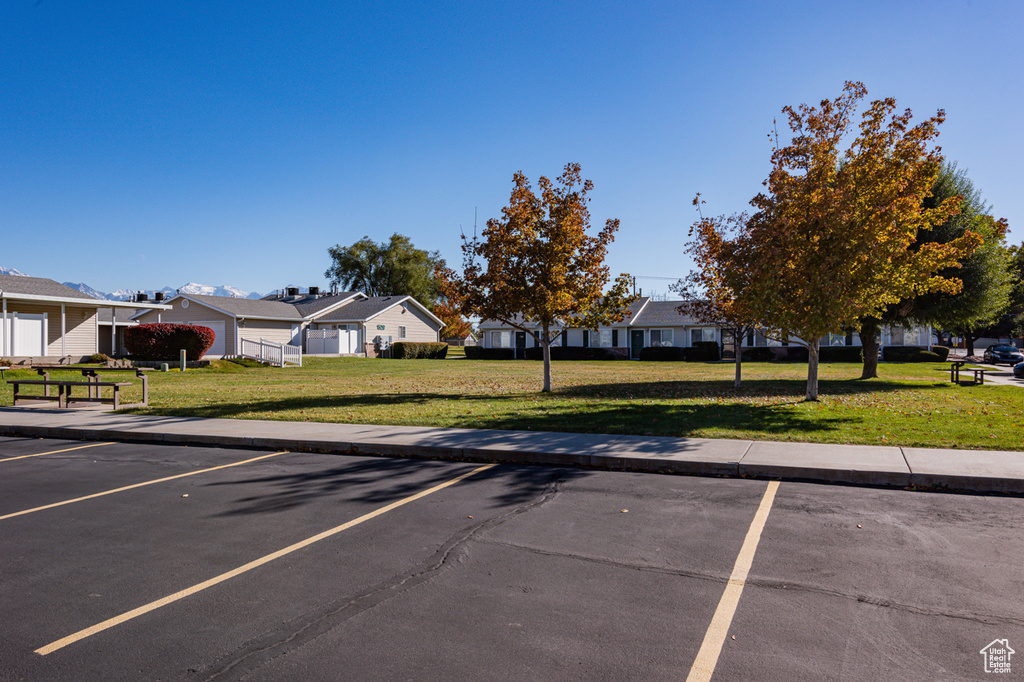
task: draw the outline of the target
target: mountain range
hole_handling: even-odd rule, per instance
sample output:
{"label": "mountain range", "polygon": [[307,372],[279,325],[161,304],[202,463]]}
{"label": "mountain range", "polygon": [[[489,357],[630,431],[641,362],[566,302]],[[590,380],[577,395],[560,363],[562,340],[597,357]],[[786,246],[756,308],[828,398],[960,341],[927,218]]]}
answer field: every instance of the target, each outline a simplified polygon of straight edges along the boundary
{"label": "mountain range", "polygon": [[[64,285],[98,299],[103,300],[126,300],[140,292],[146,293],[152,298],[157,291],[163,292],[169,298],[177,293],[207,295],[254,299],[261,299],[263,295],[256,292],[247,292],[231,285],[215,286],[207,285],[190,282],[180,287],[175,288],[169,287],[153,290],[136,290],[122,289],[108,293],[97,290],[84,283],[63,282]],[[15,269],[0,266],[0,274],[20,276],[29,276]]]}

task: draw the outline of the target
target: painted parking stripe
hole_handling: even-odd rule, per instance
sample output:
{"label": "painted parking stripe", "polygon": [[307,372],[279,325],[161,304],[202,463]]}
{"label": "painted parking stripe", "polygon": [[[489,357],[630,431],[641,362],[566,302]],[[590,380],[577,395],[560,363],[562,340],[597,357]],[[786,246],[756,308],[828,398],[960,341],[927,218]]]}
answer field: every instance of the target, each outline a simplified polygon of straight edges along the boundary
{"label": "painted parking stripe", "polygon": [[750,526],[725,589],[688,676],[686,682],[706,682],[711,679],[718,660],[748,575],[764,527],[779,485],[779,481],[770,481],[765,491],[758,509]]}
{"label": "painted parking stripe", "polygon": [[69,645],[204,590],[304,548],[414,501],[453,485],[467,478],[496,466],[496,464],[486,464],[440,484],[384,506],[357,518],[255,560],[203,582],[142,606],[53,642],[36,650],[35,653],[45,656]]}
{"label": "painted parking stripe", "polygon": [[101,443],[92,443],[64,449],[40,453],[10,457],[0,459],[0,462],[4,462],[36,457],[55,454],[106,445],[116,444],[113,442],[103,442]]}
{"label": "painted parking stripe", "polygon": [[176,475],[138,483],[67,500],[7,514],[0,516],[0,521],[11,518],[62,506],[80,502],[164,482],[245,464],[285,454],[290,451],[282,451],[237,462],[198,470]]}

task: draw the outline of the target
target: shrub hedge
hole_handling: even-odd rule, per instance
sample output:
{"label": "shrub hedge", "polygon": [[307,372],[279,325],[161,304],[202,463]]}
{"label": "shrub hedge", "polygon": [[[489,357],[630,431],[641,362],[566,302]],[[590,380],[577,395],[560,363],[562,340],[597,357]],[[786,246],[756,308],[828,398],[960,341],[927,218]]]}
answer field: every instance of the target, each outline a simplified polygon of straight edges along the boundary
{"label": "shrub hedge", "polygon": [[685,358],[684,348],[671,346],[661,346],[659,347],[643,347],[639,354],[639,360],[644,361],[683,361]]}
{"label": "shrub hedge", "polygon": [[882,354],[883,360],[887,361],[908,362],[937,362],[942,361],[939,354],[921,348],[913,347],[890,346],[883,348]]}
{"label": "shrub hedge", "polygon": [[765,347],[755,347],[751,348],[743,348],[741,357],[742,361],[763,362],[772,361],[776,359],[776,355],[771,348]]}
{"label": "shrub hedge", "polygon": [[808,362],[809,358],[809,353],[807,348],[799,345],[793,345],[791,346],[778,346],[769,348],[775,355],[775,359],[784,362]]}
{"label": "shrub hedge", "polygon": [[487,348],[480,346],[465,346],[466,359],[493,360],[511,360],[515,359],[514,349],[510,348]]}
{"label": "shrub hedge", "polygon": [[932,352],[936,353],[939,357],[939,361],[944,362],[947,360],[951,349],[945,346],[932,346]]}
{"label": "shrub hedge", "polygon": [[[552,361],[557,361],[614,360],[618,357],[607,348],[574,346],[554,346],[550,347]],[[526,347],[524,357],[528,360],[543,360],[543,347]]]}
{"label": "shrub hedge", "polygon": [[393,343],[392,350],[393,348],[392,357],[395,359],[445,359],[447,354],[448,344],[435,342],[400,342]]}
{"label": "shrub hedge", "polygon": [[858,346],[827,346],[819,349],[819,361],[824,362],[842,362],[859,363],[863,362],[863,348]]}
{"label": "shrub hedge", "polygon": [[690,361],[716,361],[721,359],[721,350],[719,344],[713,341],[707,341],[705,342],[697,342],[691,347],[685,349],[685,360]]}
{"label": "shrub hedge", "polygon": [[187,360],[195,361],[201,359],[214,343],[216,334],[211,328],[203,326],[168,323],[154,323],[127,327],[124,332],[124,342],[129,353],[135,358],[143,360],[152,360],[175,361],[179,359],[180,350],[185,349]]}

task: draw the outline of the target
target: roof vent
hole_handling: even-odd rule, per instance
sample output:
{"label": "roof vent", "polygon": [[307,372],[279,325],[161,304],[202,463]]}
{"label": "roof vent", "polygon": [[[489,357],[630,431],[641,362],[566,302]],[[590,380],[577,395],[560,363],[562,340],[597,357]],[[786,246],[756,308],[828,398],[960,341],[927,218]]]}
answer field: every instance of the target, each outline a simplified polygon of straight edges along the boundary
{"label": "roof vent", "polygon": [[136,300],[140,302],[144,302],[148,301],[148,295],[146,292],[142,292],[140,291],[137,295]]}
{"label": "roof vent", "polygon": [[314,297],[318,297],[320,294],[320,288],[317,286],[310,286],[309,289],[309,295]]}
{"label": "roof vent", "polygon": [[287,287],[286,290],[286,295],[289,296],[298,296],[299,294],[299,288],[297,287]]}
{"label": "roof vent", "polygon": [[165,300],[165,293],[161,291],[157,292],[155,292],[154,296],[154,300],[158,302],[161,301]]}

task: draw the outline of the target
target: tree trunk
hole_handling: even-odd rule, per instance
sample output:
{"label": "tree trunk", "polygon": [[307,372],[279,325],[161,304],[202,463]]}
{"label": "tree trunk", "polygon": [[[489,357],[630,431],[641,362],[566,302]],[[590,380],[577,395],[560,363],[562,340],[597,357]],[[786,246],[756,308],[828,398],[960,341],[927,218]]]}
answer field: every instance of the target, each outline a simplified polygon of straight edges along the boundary
{"label": "tree trunk", "polygon": [[541,341],[543,352],[543,385],[542,392],[551,392],[551,387],[550,371],[551,355],[550,349],[551,341],[550,334],[548,326],[544,324]]}
{"label": "tree trunk", "polygon": [[861,379],[877,378],[877,370],[879,349],[878,334],[880,327],[878,320],[871,318],[866,318],[862,323],[859,334],[861,339],[863,350],[863,366]]}
{"label": "tree trunk", "polygon": [[812,339],[808,345],[809,356],[807,385],[806,392],[806,401],[817,401],[818,395],[818,371],[819,349],[820,339]]}
{"label": "tree trunk", "polygon": [[974,343],[977,337],[972,333],[965,333],[965,338],[966,356],[974,356]]}
{"label": "tree trunk", "polygon": [[733,335],[735,354],[735,370],[734,389],[741,389],[741,373],[742,351],[741,346],[742,334],[742,330],[734,330]]}

